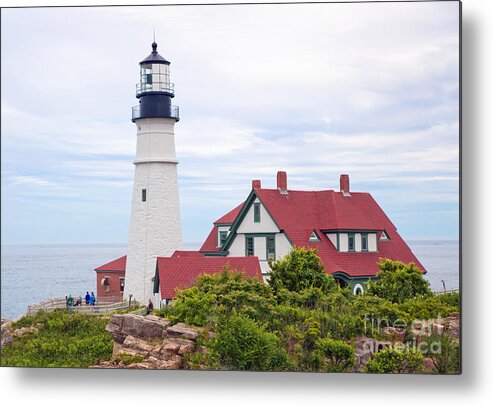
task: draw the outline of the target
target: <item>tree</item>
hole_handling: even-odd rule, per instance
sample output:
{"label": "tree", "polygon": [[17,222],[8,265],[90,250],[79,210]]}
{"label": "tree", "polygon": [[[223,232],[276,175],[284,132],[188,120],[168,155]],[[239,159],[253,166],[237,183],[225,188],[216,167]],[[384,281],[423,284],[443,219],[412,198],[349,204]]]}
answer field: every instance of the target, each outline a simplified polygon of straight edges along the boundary
{"label": "tree", "polygon": [[369,360],[366,366],[366,372],[375,373],[412,373],[421,371],[423,363],[423,356],[419,351],[412,349],[395,349],[391,347],[388,347],[377,353],[373,359]]}
{"label": "tree", "polygon": [[375,281],[368,281],[367,286],[366,295],[374,295],[386,299],[394,303],[402,303],[406,300],[423,297],[428,297],[432,295],[428,281],[424,279],[421,270],[416,267],[414,263],[410,263],[406,265],[401,262],[388,259],[384,259],[378,263],[380,270],[377,274],[378,279]]}
{"label": "tree", "polygon": [[271,265],[272,270],[270,274],[269,284],[273,289],[276,292],[283,288],[293,292],[299,292],[305,289],[312,288],[319,288],[325,293],[336,290],[337,285],[333,277],[326,274],[322,264],[314,249],[297,248],[293,248],[288,255],[282,259],[275,262]]}

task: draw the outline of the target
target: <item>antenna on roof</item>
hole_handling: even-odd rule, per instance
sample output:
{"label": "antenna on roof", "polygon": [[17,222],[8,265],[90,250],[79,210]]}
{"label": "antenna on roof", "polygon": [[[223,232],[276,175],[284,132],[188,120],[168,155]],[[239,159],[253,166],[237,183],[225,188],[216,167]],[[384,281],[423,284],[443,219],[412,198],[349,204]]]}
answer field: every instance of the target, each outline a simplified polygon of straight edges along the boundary
{"label": "antenna on roof", "polygon": [[155,27],[153,27],[153,41],[155,44]]}

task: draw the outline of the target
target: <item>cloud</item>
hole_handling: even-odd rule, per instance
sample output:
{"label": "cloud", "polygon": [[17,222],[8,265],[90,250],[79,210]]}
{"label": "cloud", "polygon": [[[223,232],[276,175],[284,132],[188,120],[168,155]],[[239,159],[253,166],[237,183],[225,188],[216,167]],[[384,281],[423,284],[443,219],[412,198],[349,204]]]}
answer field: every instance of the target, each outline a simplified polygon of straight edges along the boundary
{"label": "cloud", "polygon": [[52,186],[55,184],[52,182],[38,177],[32,176],[11,176],[10,179],[10,184],[15,186],[18,185],[24,185],[45,186]]}
{"label": "cloud", "polygon": [[[458,67],[458,10],[456,2],[424,2],[419,3],[216,6],[12,9],[2,10],[2,39],[17,38],[2,43],[2,173],[10,181],[1,185],[12,216],[22,216],[16,198],[35,206],[41,197],[63,199],[66,211],[81,201],[106,216],[104,201],[113,204],[115,215],[129,210],[136,138],[135,126],[130,121],[130,107],[137,103],[134,91],[138,76],[138,62],[150,52],[151,27],[156,27],[158,51],[171,61],[171,73],[177,94],[173,103],[180,106],[181,120],[174,127],[183,219],[220,214],[243,199],[249,191],[251,179],[261,179],[265,187],[274,187],[276,170],[288,170],[288,184],[300,189],[337,189],[339,173],[349,173],[355,190],[368,191],[385,202],[385,208],[395,214],[429,202],[437,216],[458,206]],[[203,235],[210,224],[203,219],[198,226],[184,220],[193,230],[184,231],[186,236]],[[128,221],[129,212],[113,220],[122,224]],[[435,232],[441,235],[438,219]]]}

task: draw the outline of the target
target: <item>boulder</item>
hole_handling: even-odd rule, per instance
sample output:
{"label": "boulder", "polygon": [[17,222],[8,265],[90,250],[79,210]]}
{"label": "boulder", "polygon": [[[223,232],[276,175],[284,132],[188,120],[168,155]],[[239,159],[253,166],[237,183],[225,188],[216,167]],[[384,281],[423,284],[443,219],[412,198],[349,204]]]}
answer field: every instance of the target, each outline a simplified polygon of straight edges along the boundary
{"label": "boulder", "polygon": [[140,351],[137,349],[132,348],[128,347],[121,347],[119,351],[115,353],[115,358],[119,356],[120,355],[125,355],[129,356],[134,357],[138,356],[143,358],[147,357],[148,353]]}
{"label": "boulder", "polygon": [[168,360],[163,360],[158,362],[157,367],[159,369],[180,369],[182,365],[182,358],[178,356],[176,356]]}
{"label": "boulder", "polygon": [[1,330],[2,332],[6,329],[10,328],[11,323],[12,325],[12,320],[8,319],[1,318]]}
{"label": "boulder", "polygon": [[113,314],[110,319],[110,324],[117,326],[118,330],[121,330],[124,318],[124,315],[122,314]]}
{"label": "boulder", "polygon": [[445,329],[445,328],[446,327],[441,324],[436,323],[432,323],[432,331],[433,333],[438,335],[442,335]]}
{"label": "boulder", "polygon": [[162,346],[161,353],[164,354],[170,354],[177,355],[180,348],[180,344],[168,339],[168,340],[165,339]]}
{"label": "boulder", "polygon": [[117,343],[122,344],[124,341],[127,335],[122,333],[118,325],[116,324],[110,323],[106,325],[105,330],[111,334],[113,338]]}
{"label": "boulder", "polygon": [[425,372],[432,372],[436,371],[436,368],[431,358],[428,357],[423,360],[423,367]]}
{"label": "boulder", "polygon": [[113,359],[116,358],[117,355],[123,351],[123,346],[121,344],[115,343],[114,342],[112,356]]}
{"label": "boulder", "polygon": [[169,321],[164,319],[158,320],[151,320],[148,315],[147,317],[141,320],[142,325],[141,330],[141,336],[149,338],[161,338],[166,336],[166,328],[170,323]]}
{"label": "boulder", "polygon": [[146,356],[153,350],[154,346],[146,341],[129,335],[125,339],[123,343],[123,346],[125,349],[130,348],[138,351],[146,355]]}
{"label": "boulder", "polygon": [[365,351],[361,350],[357,350],[355,354],[356,362],[356,367],[359,368],[365,365],[372,357],[372,352],[368,350]]}
{"label": "boulder", "polygon": [[405,340],[405,333],[406,335],[405,329],[401,329],[392,327],[384,327],[382,330],[383,334],[384,334],[389,337],[392,341],[399,341],[404,342]]}
{"label": "boulder", "polygon": [[12,334],[14,330],[12,329],[3,329],[1,333],[1,339],[0,348],[4,348],[6,346],[10,345],[13,341],[13,336]]}
{"label": "boulder", "polygon": [[[106,331],[110,332],[116,341],[113,348],[113,360],[122,354],[142,357],[144,361],[123,366],[114,362],[109,364],[105,363],[103,367],[114,368],[170,369],[177,369],[182,368],[183,361],[182,356],[194,350],[195,342],[199,335],[198,329],[182,323],[171,326],[170,321],[153,315],[141,316],[134,314],[125,314],[121,315],[113,315],[106,327]],[[163,340],[156,345],[156,339]]]}
{"label": "boulder", "polygon": [[167,328],[167,334],[173,337],[178,336],[182,336],[192,340],[196,340],[197,339],[199,334],[197,330],[190,326],[183,323],[179,323],[175,325]]}
{"label": "boulder", "polygon": [[126,314],[122,321],[121,332],[126,335],[138,336],[142,336],[142,321],[143,317],[138,315],[130,314]]}

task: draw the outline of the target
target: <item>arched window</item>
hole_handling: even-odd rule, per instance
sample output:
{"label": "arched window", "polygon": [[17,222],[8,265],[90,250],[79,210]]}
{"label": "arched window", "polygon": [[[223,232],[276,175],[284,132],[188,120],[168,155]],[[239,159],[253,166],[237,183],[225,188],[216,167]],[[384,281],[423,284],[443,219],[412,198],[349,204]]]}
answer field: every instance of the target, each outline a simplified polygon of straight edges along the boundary
{"label": "arched window", "polygon": [[353,290],[353,294],[358,295],[360,295],[364,293],[364,290],[362,285],[358,283],[358,284],[355,285]]}

